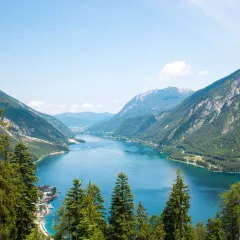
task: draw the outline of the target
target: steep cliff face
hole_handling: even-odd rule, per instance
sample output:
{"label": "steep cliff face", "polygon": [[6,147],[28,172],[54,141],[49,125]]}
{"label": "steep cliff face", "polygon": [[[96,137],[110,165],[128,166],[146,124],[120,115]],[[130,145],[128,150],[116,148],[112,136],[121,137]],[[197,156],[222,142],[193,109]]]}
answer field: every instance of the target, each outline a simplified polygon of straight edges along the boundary
{"label": "steep cliff face", "polygon": [[142,136],[143,139],[157,143],[161,147],[166,148],[167,147],[175,148],[174,152],[180,153],[181,152],[206,156],[210,162],[217,164],[221,168],[233,170],[240,169],[240,163],[239,159],[240,155],[240,111],[239,107],[240,99],[240,69],[232,74],[195,93],[184,101],[179,106],[168,112],[155,123],[148,128]]}

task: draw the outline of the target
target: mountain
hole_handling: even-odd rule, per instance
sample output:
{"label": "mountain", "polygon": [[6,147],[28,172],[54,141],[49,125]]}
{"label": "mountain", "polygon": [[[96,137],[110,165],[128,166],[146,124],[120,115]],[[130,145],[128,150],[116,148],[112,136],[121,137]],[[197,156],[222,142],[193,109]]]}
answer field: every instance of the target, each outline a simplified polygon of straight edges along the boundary
{"label": "mountain", "polygon": [[194,93],[179,105],[171,110],[157,116],[157,121],[150,126],[139,136],[132,134],[127,135],[127,137],[136,137],[149,144],[158,145],[158,149],[169,153],[171,158],[196,164],[218,171],[240,171],[240,81],[240,70],[239,70],[220,80],[215,82],[207,87]]}
{"label": "mountain", "polygon": [[114,116],[113,114],[109,113],[103,113],[85,112],[81,112],[77,113],[64,113],[56,115],[55,116],[55,117],[67,126],[71,128],[84,128],[92,126],[94,124],[100,123],[104,121],[107,121]]}
{"label": "mountain", "polygon": [[12,127],[11,131],[1,128],[0,132],[8,134],[11,138],[12,143],[14,144],[19,141],[23,141],[27,144],[29,148],[32,153],[34,160],[40,157],[53,152],[60,151],[64,151],[68,150],[69,138],[72,138],[76,135],[68,129],[65,125],[55,118],[46,114],[41,113],[31,108],[10,96],[1,91],[0,92],[0,109],[3,109],[3,117],[4,121],[8,122]]}
{"label": "mountain", "polygon": [[187,97],[191,95],[193,91],[186,89],[181,89],[174,87],[169,87],[164,89],[154,89],[138,95],[133,98],[124,106],[122,110],[111,119],[104,123],[98,124],[93,126],[88,129],[91,132],[103,132],[101,131],[109,132],[113,132],[123,124],[125,120],[135,117],[143,115],[154,114],[154,115],[168,110],[174,107],[184,100]]}
{"label": "mountain", "polygon": [[120,126],[120,127],[115,130],[114,134],[120,136],[128,136],[136,138],[141,137],[144,132],[152,125],[158,120],[154,114],[149,114],[147,115],[143,115],[131,118],[129,118],[123,122]]}

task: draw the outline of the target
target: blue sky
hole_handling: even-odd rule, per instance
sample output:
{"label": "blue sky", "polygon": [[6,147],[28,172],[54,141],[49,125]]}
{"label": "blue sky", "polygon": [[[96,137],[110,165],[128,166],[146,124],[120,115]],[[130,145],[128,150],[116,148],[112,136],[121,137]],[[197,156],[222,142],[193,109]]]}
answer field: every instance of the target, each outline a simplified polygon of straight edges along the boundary
{"label": "blue sky", "polygon": [[100,0],[73,0],[63,1],[59,0],[21,1],[1,0],[0,5],[0,68],[1,90],[38,110],[51,114],[70,111],[72,112],[91,111],[103,112],[107,111],[115,113],[133,96],[150,89],[174,86],[196,90],[202,88],[228,74],[240,68],[240,15],[240,0],[234,0]]}

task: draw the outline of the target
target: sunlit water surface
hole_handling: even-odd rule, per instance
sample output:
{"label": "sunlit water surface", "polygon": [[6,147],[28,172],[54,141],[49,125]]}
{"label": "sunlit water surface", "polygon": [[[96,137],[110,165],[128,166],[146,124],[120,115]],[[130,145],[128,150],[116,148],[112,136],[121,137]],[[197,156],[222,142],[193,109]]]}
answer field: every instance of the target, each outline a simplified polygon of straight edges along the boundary
{"label": "sunlit water surface", "polygon": [[60,193],[58,198],[52,202],[54,208],[47,217],[45,221],[45,227],[50,234],[54,234],[53,226],[55,213],[61,204],[67,191],[72,185],[72,179],[77,178],[82,179],[84,187],[90,181],[97,183],[100,187],[105,200],[106,207],[109,208],[111,194],[117,174],[122,171],[128,175],[130,184],[134,195],[136,205],[141,199],[150,214],[159,214],[164,207],[170,190],[176,175],[176,170],[180,169],[184,177],[185,182],[189,185],[191,198],[191,205],[190,214],[194,223],[201,221],[206,222],[207,218],[214,217],[218,209],[218,204],[220,199],[219,195],[233,183],[240,181],[240,174],[235,174],[217,173],[209,172],[204,169],[166,159],[157,152],[147,147],[142,146],[135,143],[120,142],[109,139],[96,137],[87,135],[79,135],[78,137],[86,140],[86,143],[70,146],[70,152],[62,155],[48,156],[38,163],[38,168],[37,175],[39,178],[39,185],[47,185],[56,186]]}

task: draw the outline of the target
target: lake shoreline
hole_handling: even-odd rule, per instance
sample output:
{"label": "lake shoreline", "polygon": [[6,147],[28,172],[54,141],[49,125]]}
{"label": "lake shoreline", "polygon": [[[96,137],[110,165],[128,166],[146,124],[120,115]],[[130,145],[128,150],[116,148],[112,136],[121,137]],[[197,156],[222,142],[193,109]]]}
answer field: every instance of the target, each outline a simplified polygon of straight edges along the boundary
{"label": "lake shoreline", "polygon": [[[157,148],[156,144],[151,143],[151,144],[145,141],[138,139],[131,139],[126,137],[120,136],[122,137],[116,137],[109,135],[110,136],[106,135],[102,136],[89,133],[90,135],[95,136],[112,139],[112,140],[119,141],[129,142],[136,143],[143,146],[148,147],[149,147],[153,150],[157,151],[162,154],[169,160],[177,162],[180,162],[185,164],[192,165],[192,166],[204,169],[207,171],[215,173],[219,173],[234,174],[240,174],[240,172],[233,172],[227,171],[213,170],[214,168],[217,169],[218,167],[212,164],[210,164],[210,168],[208,168],[199,164],[198,164],[195,162],[190,162],[186,160],[179,160],[172,158],[169,152],[164,152],[158,149]],[[184,155],[184,157],[187,157],[189,155]]]}
{"label": "lake shoreline", "polygon": [[64,154],[70,151],[56,151],[58,152],[53,152],[45,155],[38,159],[39,160],[34,161],[35,164],[36,162],[36,164],[43,160],[45,158],[49,156],[59,155]]}

